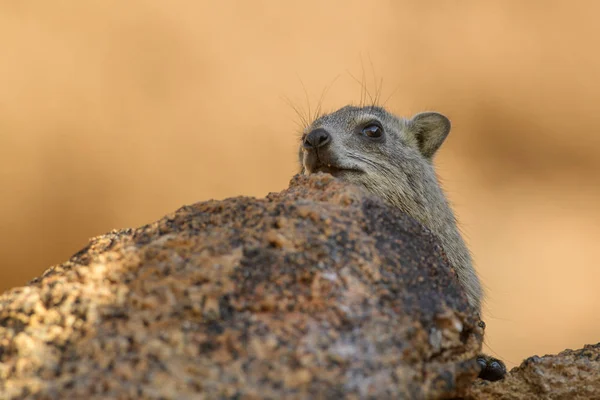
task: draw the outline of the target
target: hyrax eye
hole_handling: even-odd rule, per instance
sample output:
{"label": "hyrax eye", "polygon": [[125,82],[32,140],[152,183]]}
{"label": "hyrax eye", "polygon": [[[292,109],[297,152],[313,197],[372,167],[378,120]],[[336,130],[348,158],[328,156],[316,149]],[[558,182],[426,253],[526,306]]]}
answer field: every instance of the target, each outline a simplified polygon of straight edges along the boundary
{"label": "hyrax eye", "polygon": [[382,136],[383,132],[383,130],[381,126],[377,124],[372,123],[364,127],[361,131],[362,134],[367,136],[371,138],[378,138]]}

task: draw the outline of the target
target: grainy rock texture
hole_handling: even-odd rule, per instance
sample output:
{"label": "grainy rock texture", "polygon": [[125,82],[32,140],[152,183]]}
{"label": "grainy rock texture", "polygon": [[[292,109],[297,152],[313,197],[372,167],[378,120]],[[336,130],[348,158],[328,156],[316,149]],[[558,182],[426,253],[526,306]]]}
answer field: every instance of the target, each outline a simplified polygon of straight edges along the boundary
{"label": "grainy rock texture", "polygon": [[[55,266],[27,286],[8,291],[0,297],[0,398],[230,398],[234,399],[325,398],[448,398],[465,394],[478,373],[475,358],[480,349],[483,332],[436,240],[412,219],[326,174],[294,178],[288,190],[259,199],[243,197],[193,204],[142,228],[116,231],[93,239],[88,246],[63,264]],[[487,393],[485,385],[471,393]]]}
{"label": "grainy rock texture", "polygon": [[542,357],[534,356],[527,359],[518,367],[512,369],[506,376],[504,380],[492,383],[479,380],[473,386],[468,397],[470,399],[493,399],[520,400],[541,399],[564,400],[581,399],[600,399],[600,343],[593,345],[586,345],[583,349],[573,350],[566,350],[556,355],[549,355]]}

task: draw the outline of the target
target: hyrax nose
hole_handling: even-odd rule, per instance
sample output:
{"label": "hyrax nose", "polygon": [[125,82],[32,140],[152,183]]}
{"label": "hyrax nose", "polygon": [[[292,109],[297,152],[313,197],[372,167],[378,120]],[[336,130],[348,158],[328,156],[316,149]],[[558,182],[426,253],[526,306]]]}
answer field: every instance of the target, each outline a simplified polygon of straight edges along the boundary
{"label": "hyrax nose", "polygon": [[324,146],[331,142],[331,137],[329,133],[325,129],[321,128],[317,128],[309,133],[305,138],[303,144],[304,148],[309,149],[316,149]]}

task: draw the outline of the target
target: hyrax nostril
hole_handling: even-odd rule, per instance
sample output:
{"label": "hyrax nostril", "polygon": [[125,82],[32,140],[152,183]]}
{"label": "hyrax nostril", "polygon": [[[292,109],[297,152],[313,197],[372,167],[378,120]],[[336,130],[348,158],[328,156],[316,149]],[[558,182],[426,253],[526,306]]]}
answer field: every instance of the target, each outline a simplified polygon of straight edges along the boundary
{"label": "hyrax nostril", "polygon": [[303,146],[308,149],[311,148],[315,149],[327,145],[331,141],[331,137],[329,133],[325,129],[321,128],[317,128],[309,133],[304,139]]}

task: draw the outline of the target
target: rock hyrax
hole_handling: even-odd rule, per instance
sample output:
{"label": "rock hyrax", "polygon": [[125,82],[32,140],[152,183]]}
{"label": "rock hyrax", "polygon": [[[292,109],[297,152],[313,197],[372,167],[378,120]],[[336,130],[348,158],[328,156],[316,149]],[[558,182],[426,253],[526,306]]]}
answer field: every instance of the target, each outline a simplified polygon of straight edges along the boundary
{"label": "rock hyrax", "polygon": [[458,229],[456,219],[439,183],[431,160],[448,135],[451,125],[447,117],[435,112],[419,113],[410,119],[399,118],[380,107],[372,106],[361,107],[347,106],[332,113],[319,117],[306,128],[303,134],[299,151],[300,162],[303,173],[327,172],[339,178],[359,185],[410,215],[432,231],[439,239],[465,290],[471,305],[481,311],[482,289],[477,275],[473,267],[470,253]]}
{"label": "rock hyrax", "polygon": [[[302,173],[328,172],[334,176],[361,186],[408,214],[428,228],[438,237],[465,290],[470,303],[480,314],[483,293],[480,282],[472,264],[471,255],[458,229],[455,216],[440,186],[432,162],[434,156],[449,133],[451,125],[447,117],[435,112],[423,112],[409,119],[399,118],[380,107],[374,106],[359,107],[347,106],[332,113],[318,117],[303,132],[299,152]],[[481,368],[480,377],[487,380],[499,380],[506,374],[506,368],[501,361],[482,354],[477,360]]]}

